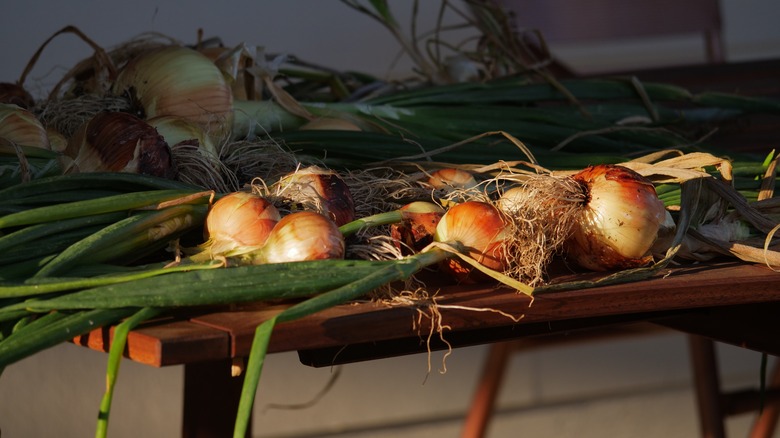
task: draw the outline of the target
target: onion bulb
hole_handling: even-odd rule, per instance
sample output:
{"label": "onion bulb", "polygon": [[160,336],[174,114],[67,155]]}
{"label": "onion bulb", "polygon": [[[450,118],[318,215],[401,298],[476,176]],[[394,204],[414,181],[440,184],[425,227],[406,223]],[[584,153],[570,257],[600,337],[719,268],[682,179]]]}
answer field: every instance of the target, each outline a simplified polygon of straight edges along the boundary
{"label": "onion bulb", "polygon": [[284,176],[276,183],[276,194],[286,202],[292,204],[294,208],[320,212],[334,221],[338,227],[354,220],[355,216],[354,199],[348,186],[336,171],[315,166],[310,166]]}
{"label": "onion bulb", "polygon": [[167,178],[174,177],[174,170],[170,148],[156,129],[143,120],[131,114],[122,112],[101,112],[94,116],[81,126],[77,132],[69,139],[64,154],[73,159],[66,170],[67,173],[80,172],[124,172],[144,174]]}
{"label": "onion bulb", "polygon": [[568,258],[584,268],[599,271],[634,268],[648,265],[652,260],[651,249],[666,218],[666,212],[663,202],[659,199],[651,182],[631,169],[617,165],[599,165],[586,168],[574,175],[573,179],[581,185],[585,195],[585,201],[570,237],[565,245]]}
{"label": "onion bulb", "polygon": [[344,237],[334,222],[320,213],[308,211],[301,211],[286,215],[278,222],[269,235],[264,247],[258,252],[252,255],[254,263],[277,263],[329,259],[340,259],[344,257],[345,251]]}
{"label": "onion bulb", "polygon": [[219,144],[230,136],[233,116],[233,98],[231,89],[222,72],[209,58],[195,50],[181,46],[167,46],[146,51],[129,61],[119,73],[113,85],[113,92],[118,95],[126,93],[136,100],[143,110],[145,119],[157,116],[175,116],[190,120],[202,126],[213,140]]}
{"label": "onion bulb", "polygon": [[467,171],[455,168],[444,168],[431,172],[427,182],[436,189],[471,189],[477,186],[478,183],[472,174]]}
{"label": "onion bulb", "polygon": [[438,224],[445,212],[443,208],[437,204],[431,202],[421,201],[417,201],[402,206],[399,210],[401,213],[401,221],[397,223],[391,224],[390,230],[393,240],[404,255],[415,253],[420,251],[432,242]]}
{"label": "onion bulb", "polygon": [[[436,242],[447,243],[464,249],[464,254],[475,260],[484,266],[494,271],[503,272],[506,266],[505,245],[511,237],[511,225],[506,216],[492,204],[480,201],[466,201],[449,208],[438,223],[434,236]],[[443,262],[443,269],[453,274],[456,279],[466,282],[481,281],[484,277],[470,265],[456,257],[452,257]]]}
{"label": "onion bulb", "polygon": [[0,103],[0,138],[3,138],[20,146],[27,146],[45,149],[51,149],[48,133],[36,116],[28,110],[17,105],[8,103]]}
{"label": "onion bulb", "polygon": [[205,236],[208,241],[199,248],[212,258],[216,256],[234,256],[257,250],[263,246],[272,230],[281,218],[278,210],[272,203],[260,196],[247,192],[232,192],[216,201],[210,209],[205,221]]}

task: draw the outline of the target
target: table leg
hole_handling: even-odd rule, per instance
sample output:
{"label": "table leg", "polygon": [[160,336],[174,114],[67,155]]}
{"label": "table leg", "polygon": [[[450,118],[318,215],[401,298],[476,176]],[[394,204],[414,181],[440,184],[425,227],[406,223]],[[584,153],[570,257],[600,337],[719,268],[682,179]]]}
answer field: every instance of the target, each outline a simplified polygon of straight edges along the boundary
{"label": "table leg", "polygon": [[[219,438],[232,436],[242,387],[244,379],[243,374],[237,378],[231,375],[231,360],[191,363],[184,366],[184,402],[182,432],[182,438]],[[251,438],[251,422],[246,436]]]}
{"label": "table leg", "polygon": [[689,343],[691,362],[701,429],[703,438],[725,438],[724,414],[721,402],[721,394],[718,369],[714,343],[712,340],[698,335],[688,335]]}

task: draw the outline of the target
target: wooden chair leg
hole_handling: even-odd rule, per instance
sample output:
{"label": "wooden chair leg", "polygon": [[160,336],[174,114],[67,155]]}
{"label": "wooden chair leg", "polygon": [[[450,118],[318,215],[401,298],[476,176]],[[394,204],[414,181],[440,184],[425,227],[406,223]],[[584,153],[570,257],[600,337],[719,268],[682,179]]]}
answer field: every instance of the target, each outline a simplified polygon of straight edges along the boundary
{"label": "wooden chair leg", "polygon": [[688,335],[693,378],[702,438],[725,438],[724,413],[720,398],[721,394],[717,361],[714,342],[707,338],[696,335]]}
{"label": "wooden chair leg", "polygon": [[[764,406],[762,411],[757,417],[750,432],[749,438],[771,438],[777,426],[778,420],[780,416],[780,403],[769,403]],[[780,360],[776,362],[768,383],[768,388],[780,388]]]}
{"label": "wooden chair leg", "polygon": [[475,392],[462,431],[461,438],[480,438],[484,436],[489,422],[492,416],[494,406],[513,348],[513,342],[509,341],[492,344],[489,349],[488,356],[483,368],[482,375]]}
{"label": "wooden chair leg", "polygon": [[[193,363],[185,365],[184,378],[184,402],[182,432],[182,438],[216,438],[233,436],[233,431],[244,378],[231,376],[231,361],[217,361]],[[251,437],[251,423],[245,436]]]}

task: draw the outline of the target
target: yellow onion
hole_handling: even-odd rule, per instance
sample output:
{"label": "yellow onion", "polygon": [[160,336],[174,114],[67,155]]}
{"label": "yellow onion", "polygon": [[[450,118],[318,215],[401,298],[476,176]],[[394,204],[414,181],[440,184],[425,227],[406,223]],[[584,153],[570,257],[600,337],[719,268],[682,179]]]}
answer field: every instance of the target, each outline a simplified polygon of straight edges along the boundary
{"label": "yellow onion", "polygon": [[50,144],[49,137],[46,130],[40,121],[33,113],[26,109],[14,104],[4,103],[0,103],[0,138],[3,138],[20,146],[27,146],[45,149],[51,149]]}
{"label": "yellow onion", "polygon": [[24,87],[16,83],[1,82],[0,85],[0,103],[11,104],[30,110],[35,104],[34,98],[32,96]]}
{"label": "yellow onion", "polygon": [[234,256],[257,250],[263,246],[272,230],[281,218],[278,210],[273,204],[261,196],[247,192],[232,192],[217,200],[211,207],[205,221],[205,236],[208,241],[199,248],[212,258],[216,256]]}
{"label": "yellow onion", "polygon": [[329,259],[340,259],[344,257],[345,251],[345,245],[344,238],[338,227],[332,220],[317,212],[303,211],[286,215],[278,222],[271,232],[262,250],[253,256],[253,263],[277,263]]}
{"label": "yellow onion", "polygon": [[176,116],[189,120],[202,126],[213,140],[218,143],[229,137],[232,128],[233,108],[233,98],[231,89],[222,72],[209,58],[195,50],[180,46],[166,46],[144,52],[127,63],[119,73],[113,87],[114,93],[118,95],[127,93],[139,103],[147,119],[157,116]]}
{"label": "yellow onion", "polygon": [[[511,232],[510,223],[505,214],[489,203],[478,201],[466,201],[449,208],[438,223],[434,236],[436,242],[455,244],[464,248],[464,253],[484,266],[494,271],[503,272],[506,266],[506,260],[505,247],[507,240],[511,238]],[[443,262],[443,269],[451,273],[456,279],[466,282],[479,281],[488,278],[483,276],[470,265],[455,256]]]}
{"label": "yellow onion", "polygon": [[343,225],[354,220],[355,216],[354,199],[348,186],[336,171],[315,166],[309,166],[282,177],[276,185],[277,189],[277,194],[287,202],[306,210],[317,211],[327,216],[339,226]]}
{"label": "yellow onion", "polygon": [[582,187],[585,195],[585,201],[571,236],[565,244],[568,258],[584,268],[599,271],[634,268],[644,266],[652,261],[651,249],[666,218],[666,211],[663,203],[659,199],[651,182],[634,171],[618,165],[600,165],[589,167],[572,176]]}
{"label": "yellow onion", "polygon": [[401,216],[401,222],[391,224],[391,236],[398,247],[404,255],[415,253],[420,251],[432,242],[438,224],[445,211],[442,207],[432,202],[421,201],[417,201],[405,205],[400,208]]}
{"label": "yellow onion", "polygon": [[131,114],[122,112],[101,112],[94,116],[81,126],[69,140],[64,154],[73,159],[66,172],[123,172],[144,174],[167,178],[175,176],[170,150],[167,144],[154,128],[143,120]]}
{"label": "yellow onion", "polygon": [[443,168],[435,171],[431,172],[427,181],[432,186],[437,189],[470,189],[476,187],[478,183],[472,174],[467,171],[455,168]]}

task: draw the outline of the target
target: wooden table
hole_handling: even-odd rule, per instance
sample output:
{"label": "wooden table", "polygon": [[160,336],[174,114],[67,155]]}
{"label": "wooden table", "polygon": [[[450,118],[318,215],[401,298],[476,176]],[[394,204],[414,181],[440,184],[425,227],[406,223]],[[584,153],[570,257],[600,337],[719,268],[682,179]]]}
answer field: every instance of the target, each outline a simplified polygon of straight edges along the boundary
{"label": "wooden table", "polygon": [[[297,351],[303,364],[321,366],[402,355],[446,348],[497,342],[503,340],[643,321],[650,321],[670,328],[774,355],[780,355],[780,339],[774,335],[780,325],[776,316],[780,310],[780,274],[764,266],[730,262],[672,267],[656,278],[625,284],[539,295],[533,301],[510,290],[488,286],[446,286],[437,291],[436,302],[442,319],[450,328],[446,334],[447,345],[434,335],[427,344],[425,337],[430,328],[428,318],[421,319],[423,327],[415,326],[419,312],[430,309],[365,302],[336,307],[297,321],[278,325],[272,337],[269,352]],[[130,333],[126,354],[130,359],[154,366],[185,365],[184,437],[217,436],[231,430],[242,380],[230,377],[227,369],[232,360],[247,356],[255,327],[282,307],[257,304],[218,310],[210,309],[147,324]],[[723,91],[780,97],[780,60],[745,63],[654,70],[635,73],[641,80],[675,83],[695,91]],[[777,120],[759,117],[731,127],[719,137],[720,144],[765,153],[778,145]],[[107,351],[110,329],[102,329],[76,341],[96,350]],[[472,309],[496,309],[504,313],[477,311]],[[523,316],[516,323],[506,315]]]}

